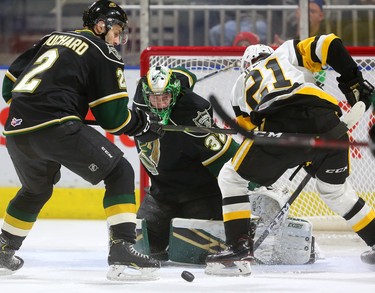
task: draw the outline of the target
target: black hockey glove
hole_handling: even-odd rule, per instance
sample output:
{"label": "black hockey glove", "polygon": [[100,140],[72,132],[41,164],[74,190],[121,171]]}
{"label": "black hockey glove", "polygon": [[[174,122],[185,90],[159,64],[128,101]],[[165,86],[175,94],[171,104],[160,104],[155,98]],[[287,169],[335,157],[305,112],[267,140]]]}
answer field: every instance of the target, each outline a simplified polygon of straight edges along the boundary
{"label": "black hockey glove", "polygon": [[139,121],[140,124],[141,122],[141,127],[139,132],[134,136],[136,139],[142,142],[149,142],[157,139],[162,137],[163,136],[165,132],[162,128],[162,125],[160,124],[161,118],[157,115],[153,113],[149,112],[146,112],[139,109],[138,109],[134,111],[138,117]]}
{"label": "black hockey glove", "polygon": [[339,83],[338,86],[347,99],[348,103],[352,106],[359,101],[363,101],[366,106],[366,111],[370,107],[371,103],[374,103],[375,95],[374,86],[367,81],[363,79],[361,71],[357,71],[357,76],[353,79],[349,81],[345,81],[341,76],[336,78]]}

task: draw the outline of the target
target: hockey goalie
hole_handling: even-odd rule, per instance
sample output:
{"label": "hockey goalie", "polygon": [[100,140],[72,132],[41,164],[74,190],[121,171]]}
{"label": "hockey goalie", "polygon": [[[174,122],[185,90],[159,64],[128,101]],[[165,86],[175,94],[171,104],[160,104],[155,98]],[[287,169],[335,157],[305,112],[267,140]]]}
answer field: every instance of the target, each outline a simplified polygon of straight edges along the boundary
{"label": "hockey goalie", "polygon": [[[318,256],[312,233],[312,227],[311,223],[305,220],[294,218],[288,218],[286,214],[280,223],[258,248],[254,253],[254,264],[276,265],[301,265],[315,262]],[[223,221],[175,218],[171,221],[171,227],[168,252],[169,260],[173,262],[195,264],[200,265],[205,264],[205,260],[208,255],[226,249]],[[251,204],[253,217],[252,217],[249,234],[253,236],[253,241],[257,240],[290,196],[289,192],[286,188],[271,186],[269,187],[261,187],[253,191],[249,191],[249,199]],[[145,220],[138,224],[137,230],[138,238],[136,248],[144,253],[148,254],[147,231],[147,226]],[[223,275],[231,275],[237,273],[235,268],[229,268],[224,270]],[[210,267],[206,273],[211,272]]]}

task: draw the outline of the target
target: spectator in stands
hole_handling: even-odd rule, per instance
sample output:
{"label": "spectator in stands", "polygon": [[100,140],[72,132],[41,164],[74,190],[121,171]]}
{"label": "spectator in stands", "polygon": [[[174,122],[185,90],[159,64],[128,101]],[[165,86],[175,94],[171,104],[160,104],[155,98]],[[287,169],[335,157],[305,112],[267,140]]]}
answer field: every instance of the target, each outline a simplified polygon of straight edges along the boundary
{"label": "spectator in stands", "polygon": [[[233,15],[232,18],[224,23],[224,31],[222,31],[222,26],[220,23],[214,26],[210,29],[209,34],[210,45],[215,46],[232,46],[234,40],[236,36],[239,32],[251,32],[256,34],[260,37],[260,42],[265,43],[267,42],[267,31],[268,27],[267,22],[264,15],[257,12],[255,22],[251,13],[246,12],[242,16],[240,20],[240,24],[239,31],[237,29],[237,22]],[[251,0],[253,1],[244,0],[234,3],[240,5],[267,5],[274,1]],[[221,43],[221,35],[224,34],[224,41],[225,42]]]}
{"label": "spectator in stands", "polygon": [[[370,38],[369,30],[369,26],[373,24],[373,20],[370,18],[367,10],[358,11],[358,18],[356,22],[356,31],[354,25],[353,27],[352,15],[351,11],[345,11],[343,15],[343,21],[346,22],[343,29],[342,38],[346,45],[351,46],[366,46],[373,45],[375,40]],[[375,5],[375,0],[351,0],[348,5]],[[357,39],[354,38],[355,33],[356,33]]]}
{"label": "spectator in stands", "polygon": [[260,41],[259,36],[253,33],[249,32],[240,32],[235,38],[233,44],[233,46],[244,46],[246,47],[250,45],[254,45],[259,43]]}
{"label": "spectator in stands", "polygon": [[[309,36],[313,36],[323,34],[323,27],[322,23],[324,20],[324,13],[323,8],[324,0],[309,0]],[[284,36],[280,36],[279,34],[275,34],[274,39],[273,46],[278,46],[282,44],[285,40],[290,39],[300,39],[299,25],[300,17],[301,13],[298,7],[295,13],[295,19],[289,23],[288,28],[286,31],[291,33]],[[291,2],[287,4],[292,4]],[[296,4],[298,3],[293,3]]]}

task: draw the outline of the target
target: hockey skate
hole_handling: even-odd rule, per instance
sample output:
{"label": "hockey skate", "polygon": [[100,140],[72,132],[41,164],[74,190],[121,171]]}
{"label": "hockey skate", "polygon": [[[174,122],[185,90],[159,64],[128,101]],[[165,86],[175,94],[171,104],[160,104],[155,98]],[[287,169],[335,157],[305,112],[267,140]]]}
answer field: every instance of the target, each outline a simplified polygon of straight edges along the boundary
{"label": "hockey skate", "polygon": [[242,235],[237,241],[230,245],[225,250],[213,255],[208,255],[206,259],[206,264],[205,273],[210,275],[233,276],[247,276],[251,274],[251,263],[254,259],[253,254],[253,241],[249,235]]}
{"label": "hockey skate", "polygon": [[5,235],[1,234],[0,237],[0,275],[6,275],[13,274],[23,266],[24,262],[20,257],[16,256],[14,256],[15,252],[15,250],[9,247],[10,245],[10,241]]}
{"label": "hockey skate", "polygon": [[110,240],[110,247],[108,259],[108,263],[110,267],[107,275],[107,279],[115,281],[125,281],[150,280],[155,280],[159,278],[155,272],[160,268],[160,262],[151,258],[148,256],[140,253],[134,249],[133,244],[120,239],[116,240]]}
{"label": "hockey skate", "polygon": [[361,254],[361,258],[362,262],[369,264],[375,265],[375,244],[373,247],[372,245],[372,249]]}

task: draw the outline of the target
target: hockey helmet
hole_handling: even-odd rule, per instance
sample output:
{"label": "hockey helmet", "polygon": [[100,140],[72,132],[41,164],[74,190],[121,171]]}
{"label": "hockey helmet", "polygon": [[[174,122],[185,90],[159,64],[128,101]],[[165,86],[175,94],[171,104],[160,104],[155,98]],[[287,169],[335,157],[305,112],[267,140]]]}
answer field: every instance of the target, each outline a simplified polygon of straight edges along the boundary
{"label": "hockey helmet", "polygon": [[175,104],[178,96],[180,94],[181,88],[180,80],[178,80],[173,72],[168,68],[164,66],[152,66],[149,70],[146,76],[146,82],[142,82],[142,91],[145,102],[149,109],[154,113],[160,116],[164,125],[168,123],[172,108]]}
{"label": "hockey helmet", "polygon": [[122,28],[123,34],[121,41],[122,45],[126,43],[128,38],[128,29],[127,25],[128,23],[128,19],[127,15],[120,6],[115,3],[111,1],[105,0],[98,0],[89,6],[88,10],[84,11],[82,18],[83,20],[83,26],[90,28],[92,30],[95,25],[100,21],[104,21],[106,28],[106,32],[100,36],[104,39],[105,36],[115,23]]}
{"label": "hockey helmet", "polygon": [[255,45],[251,45],[247,47],[245,51],[241,60],[241,69],[242,73],[244,71],[258,61],[267,57],[273,53],[274,51],[272,48],[266,45],[261,44],[257,44]]}

